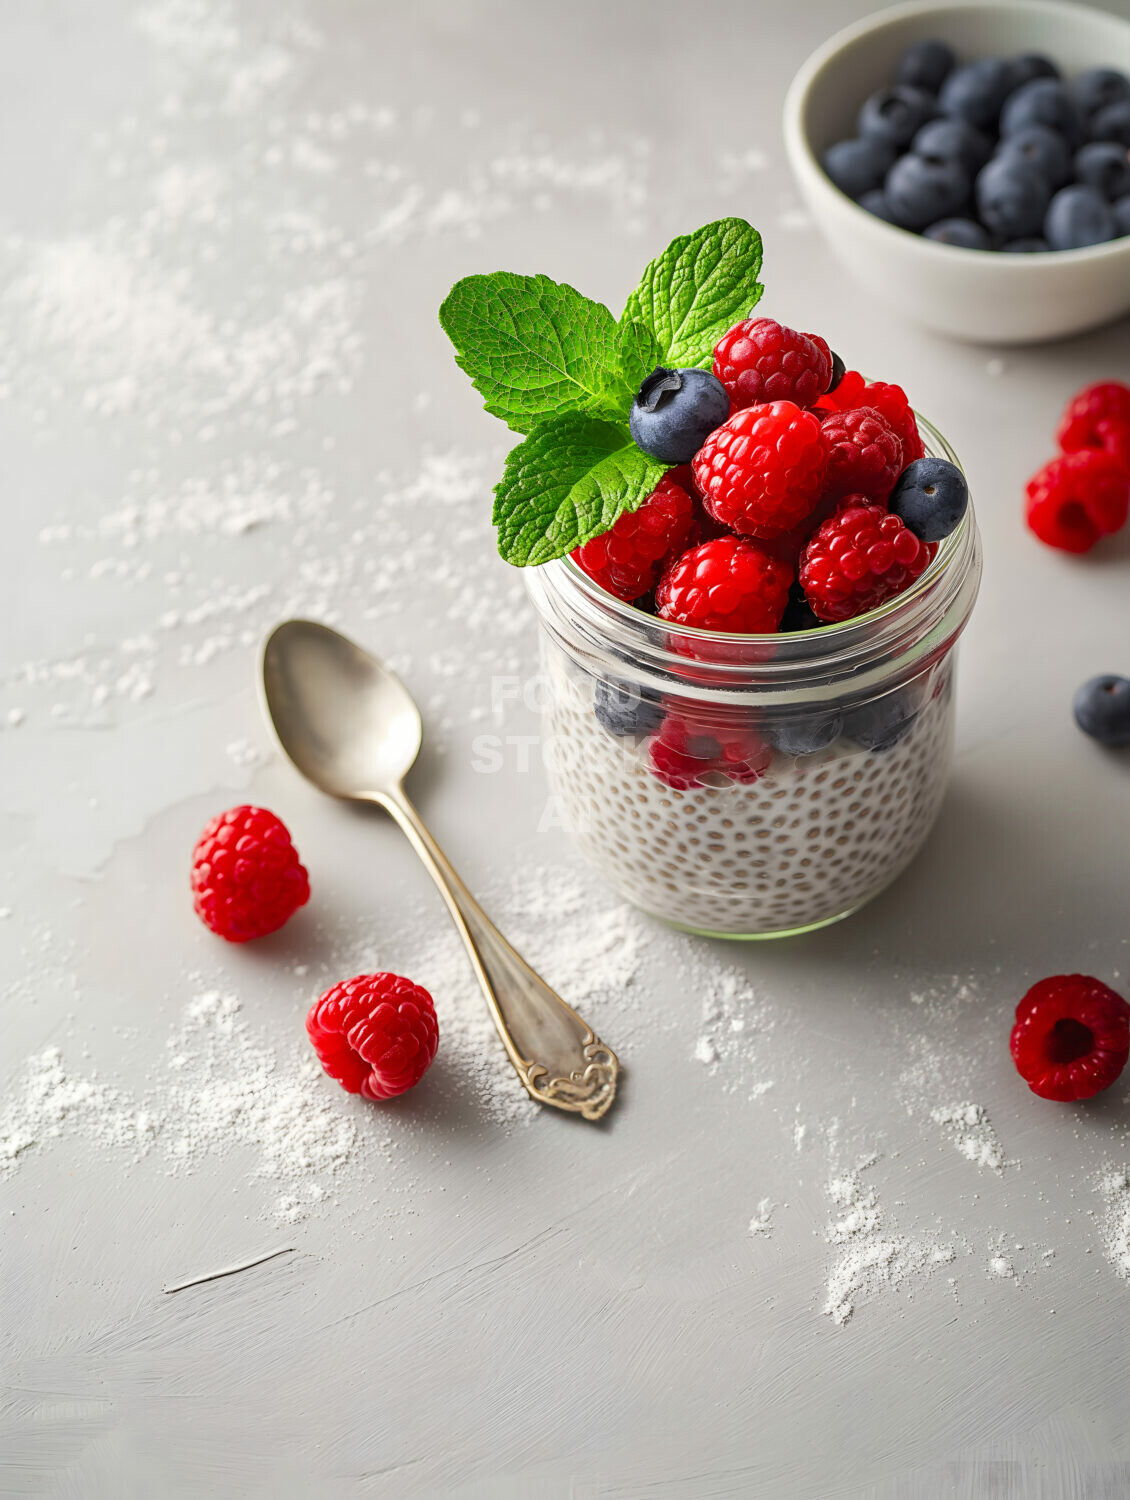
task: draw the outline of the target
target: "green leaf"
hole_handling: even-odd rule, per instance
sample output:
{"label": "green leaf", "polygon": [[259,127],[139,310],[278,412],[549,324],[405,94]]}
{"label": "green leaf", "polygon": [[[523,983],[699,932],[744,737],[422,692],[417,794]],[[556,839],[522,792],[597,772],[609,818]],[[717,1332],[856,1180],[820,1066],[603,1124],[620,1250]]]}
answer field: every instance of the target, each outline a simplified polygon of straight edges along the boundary
{"label": "green leaf", "polygon": [[620,370],[625,383],[633,397],[646,377],[662,363],[662,352],[657,339],[650,327],[638,321],[622,319],[618,329],[618,345]]}
{"label": "green leaf", "polygon": [[546,277],[497,272],[465,278],[456,284],[440,308],[440,323],[455,346],[457,363],[469,375],[482,396],[486,410],[503,419],[514,431],[529,432],[542,418],[563,413],[597,413],[613,421],[625,419],[635,389],[627,386],[621,370],[621,335],[609,309]]}
{"label": "green leaf", "polygon": [[744,220],[731,218],[710,223],[692,234],[674,239],[665,252],[648,265],[636,290],[629,297],[621,322],[641,321],[655,333],[662,356],[658,362],[671,367],[708,366],[714,345],[725,331],[750,313],[764,289],[757,279],[762,263],[761,235]]}
{"label": "green leaf", "polygon": [[563,556],[609,527],[622,515],[637,508],[651,493],[668,466],[638,450],[622,425],[575,413],[548,418],[508,455],[502,479],[496,488],[493,519],[498,531],[498,550],[505,560],[518,566],[537,565]]}

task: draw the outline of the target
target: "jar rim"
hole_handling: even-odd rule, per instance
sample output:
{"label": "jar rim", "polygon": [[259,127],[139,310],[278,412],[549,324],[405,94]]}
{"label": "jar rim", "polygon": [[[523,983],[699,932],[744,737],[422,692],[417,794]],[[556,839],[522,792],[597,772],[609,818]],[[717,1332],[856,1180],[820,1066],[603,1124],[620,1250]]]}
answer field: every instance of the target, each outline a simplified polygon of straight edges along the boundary
{"label": "jar rim", "polygon": [[[958,528],[942,541],[928,568],[908,588],[871,611],[848,620],[799,632],[727,633],[666,622],[608,594],[569,557],[529,569],[528,587],[539,614],[548,626],[556,615],[564,633],[589,650],[624,654],[644,674],[693,682],[696,688],[758,688],[830,681],[867,674],[943,640],[950,645],[964,626],[975,599],[980,575],[980,551],[972,499]],[[962,467],[954,449],[932,424],[915,412],[927,453]],[[672,637],[677,635],[680,649],[672,648]]]}

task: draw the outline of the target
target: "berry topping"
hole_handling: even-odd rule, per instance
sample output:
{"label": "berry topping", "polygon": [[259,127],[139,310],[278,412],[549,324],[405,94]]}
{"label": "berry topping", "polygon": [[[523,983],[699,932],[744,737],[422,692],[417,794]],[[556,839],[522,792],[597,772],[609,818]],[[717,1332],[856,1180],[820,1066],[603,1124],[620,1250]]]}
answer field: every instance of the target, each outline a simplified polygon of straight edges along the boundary
{"label": "berry topping", "polygon": [[1130,476],[1118,461],[1105,452],[1086,448],[1053,459],[1037,472],[1027,483],[1026,522],[1040,540],[1053,547],[1073,553],[1085,553],[1104,536],[1118,530],[1125,524],[1130,506]]}
{"label": "berry topping", "polygon": [[675,369],[659,367],[643,381],[633,403],[629,416],[629,428],[633,440],[643,452],[670,464],[682,464],[691,460],[709,434],[726,420],[730,411],[729,397],[718,379],[710,372],[695,368]]}
{"label": "berry topping", "polygon": [[823,421],[823,434],[828,450],[825,493],[839,495],[858,493],[877,501],[885,501],[905,465],[903,440],[887,418],[874,406],[860,406],[851,410],[834,412]]}
{"label": "berry topping", "polygon": [[1076,105],[1085,118],[1089,118],[1106,106],[1125,100],[1130,100],[1130,77],[1119,71],[1103,67],[1096,67],[1084,71],[1075,78],[1071,86]]}
{"label": "berry topping", "polygon": [[379,1102],[403,1093],[418,1083],[434,1059],[438,1043],[438,1027],[432,998],[426,990],[406,979],[388,972],[354,977],[332,986],[311,1008],[305,1021],[309,1038],[326,1073],[350,1093],[359,1093]]}
{"label": "berry topping", "polygon": [[955,55],[949,45],[942,41],[928,38],[911,43],[903,52],[898,63],[895,76],[897,82],[936,93],[955,65]]}
{"label": "berry topping", "polygon": [[1092,385],[1079,392],[1069,403],[1064,413],[1057,435],[1058,444],[1065,453],[1090,448],[1104,451],[1130,470],[1130,388],[1119,382],[1110,381]]}
{"label": "berry topping", "polygon": [[763,403],[786,400],[803,407],[812,406],[832,382],[832,357],[825,341],[817,335],[802,333],[783,326],[769,318],[751,318],[740,323],[726,333],[715,348],[713,370],[728,392],[735,410]]}
{"label": "berry topping", "polygon": [[902,445],[902,468],[923,455],[924,449],[914,413],[904,390],[898,385],[881,382],[867,383],[857,371],[848,371],[837,387],[830,391],[818,404],[821,409],[836,411],[854,410],[865,406],[873,408],[881,414],[899,435]]}
{"label": "berry topping", "polygon": [[932,549],[908,530],[897,516],[887,514],[874,505],[854,504],[825,521],[809,543],[802,558],[799,578],[807,599],[818,618],[827,622],[841,622],[871,610],[899,593],[922,574],[931,559]]}
{"label": "berry topping", "polygon": [[1073,709],[1076,722],[1081,730],[1102,744],[1110,746],[1124,746],[1130,744],[1130,680],[1119,675],[1109,674],[1092,678],[1079,688],[1074,696]]}
{"label": "berry topping", "polygon": [[575,550],[571,555],[581,569],[608,592],[627,602],[633,602],[654,588],[667,562],[695,540],[697,523],[694,503],[685,489],[674,481],[670,475],[666,475],[638,510],[622,515],[610,529]]}
{"label": "berry topping", "polygon": [[735,633],[766,633],[776,631],[784,611],[793,574],[787,564],[769,555],[757,545],[734,536],[707,541],[685,553],[672,564],[660,582],[656,596],[657,613],[661,618],[701,629]]}
{"label": "berry topping", "polygon": [[1115,992],[1094,977],[1075,974],[1050,977],[1036,983],[1018,1004],[1009,1046],[1017,1069],[1034,1093],[1045,1099],[1068,1102],[1090,1098],[1113,1084],[1123,1071],[1130,1053],[1130,1006]]}
{"label": "berry topping", "polygon": [[677,712],[668,715],[657,738],[651,744],[649,755],[650,768],[656,777],[674,790],[688,790],[710,776],[724,776],[742,784],[752,783],[762,776],[772,761],[772,748],[751,727],[723,717],[722,710],[714,715],[697,711],[691,716]]}
{"label": "berry topping", "polygon": [[773,537],[789,530],[813,510],[821,494],[827,461],[827,444],[818,416],[786,400],[740,410],[706,440],[693,462],[695,480],[707,510],[719,522],[746,536]]}
{"label": "berry topping", "polygon": [[843,718],[839,711],[827,709],[766,720],[761,727],[763,736],[772,746],[783,754],[798,757],[814,754],[826,749],[839,738],[843,728]]}
{"label": "berry topping", "polygon": [[942,114],[964,119],[979,129],[995,129],[1003,103],[1015,86],[1015,76],[1008,62],[1001,58],[987,57],[966,64],[951,71],[941,86],[938,101]]}
{"label": "berry topping", "polygon": [[1068,88],[1057,78],[1040,77],[1027,82],[1012,92],[1003,106],[1000,117],[1000,134],[1006,138],[1022,128],[1038,124],[1054,130],[1073,145],[1080,139],[1082,129],[1079,109]]}
{"label": "berry topping", "polygon": [[1043,176],[1022,157],[1004,154],[992,159],[977,176],[975,184],[975,201],[980,218],[989,231],[1002,238],[1011,239],[1037,234],[1043,225],[1050,198],[1050,188]]}
{"label": "berry topping", "polygon": [[900,149],[905,149],[922,125],[937,113],[935,101],[931,93],[910,84],[897,84],[878,91],[867,98],[860,109],[857,125],[860,136],[878,139]]}
{"label": "berry topping", "polygon": [[1111,206],[1099,190],[1087,184],[1075,184],[1059,190],[1049,203],[1043,226],[1044,236],[1052,250],[1072,250],[1106,242],[1116,237],[1117,225]]}
{"label": "berry topping", "polygon": [[885,141],[870,136],[838,141],[827,149],[822,159],[824,170],[837,187],[849,197],[862,201],[866,195],[880,189],[896,158],[896,148]]}
{"label": "berry topping", "polygon": [[1114,141],[1130,148],[1130,99],[1123,99],[1105,106],[1094,114],[1090,120],[1090,139],[1100,141]]}
{"label": "berry topping", "polygon": [[910,153],[899,158],[889,171],[884,183],[884,194],[898,224],[908,229],[919,230],[938,220],[957,213],[969,199],[970,175],[957,161],[934,157],[923,157]]}
{"label": "berry topping", "polygon": [[596,684],[594,699],[594,717],[614,737],[642,736],[658,728],[663,718],[663,712],[656,695],[637,684],[617,679],[599,679]]}
{"label": "berry topping", "polygon": [[950,462],[932,457],[924,457],[910,464],[900,476],[890,497],[888,510],[902,520],[905,526],[921,540],[929,543],[938,542],[955,530],[965,513],[968,503],[968,486],[960,469]]}
{"label": "berry topping", "polygon": [[914,138],[912,149],[919,156],[955,161],[972,177],[983,167],[993,153],[992,141],[964,119],[943,117],[932,120],[922,126]]}
{"label": "berry topping", "polygon": [[231,942],[244,942],[264,936],[280,928],[309,898],[309,880],[284,825],[271,811],[243,804],[222,813],[208,823],[193,851],[191,882],[196,913],[211,931]]}
{"label": "berry topping", "polygon": [[1077,181],[1094,187],[1107,199],[1113,201],[1130,193],[1130,149],[1115,142],[1093,142],[1082,147],[1075,156],[1075,173]]}
{"label": "berry topping", "polygon": [[850,711],[844,718],[844,732],[864,748],[875,753],[883,753],[898,744],[912,728],[925,696],[925,684],[917,680],[903,688],[866,703]]}
{"label": "berry topping", "polygon": [[846,373],[846,368],[843,360],[837,352],[831,350],[832,370],[826,394],[830,395],[838,389]]}
{"label": "berry topping", "polygon": [[1047,126],[1031,125],[1019,130],[1001,142],[997,158],[1019,160],[1042,177],[1053,192],[1071,181],[1073,170],[1071,151],[1063,137]]}

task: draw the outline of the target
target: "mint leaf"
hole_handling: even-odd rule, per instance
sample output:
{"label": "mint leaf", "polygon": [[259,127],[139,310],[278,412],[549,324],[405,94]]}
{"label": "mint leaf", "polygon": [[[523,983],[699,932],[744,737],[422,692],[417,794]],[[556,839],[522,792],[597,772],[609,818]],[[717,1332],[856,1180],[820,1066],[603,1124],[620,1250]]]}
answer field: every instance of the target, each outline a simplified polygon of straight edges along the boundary
{"label": "mint leaf", "polygon": [[674,239],[665,252],[648,265],[637,288],[629,297],[621,322],[641,321],[654,332],[663,357],[655,362],[674,367],[709,366],[714,345],[725,331],[747,315],[759,299],[763,289],[757,279],[762,263],[761,235],[744,220],[731,218],[710,223],[692,234]]}
{"label": "mint leaf", "polygon": [[440,308],[439,321],[455,347],[457,361],[483,397],[485,408],[518,432],[528,432],[544,417],[568,412],[597,413],[613,421],[624,420],[634,392],[625,382],[620,363],[620,332],[609,309],[546,277],[497,272],[465,278],[456,284]]}
{"label": "mint leaf", "polygon": [[653,372],[662,362],[662,352],[657,339],[651,328],[640,322],[622,319],[617,332],[618,336],[619,366],[622,377],[633,397],[647,376]]}
{"label": "mint leaf", "polygon": [[637,508],[649,496],[668,466],[638,450],[623,426],[583,414],[569,413],[547,419],[509,454],[495,496],[493,519],[498,531],[498,549],[504,559],[518,566],[535,565],[559,558],[610,527],[622,515]]}

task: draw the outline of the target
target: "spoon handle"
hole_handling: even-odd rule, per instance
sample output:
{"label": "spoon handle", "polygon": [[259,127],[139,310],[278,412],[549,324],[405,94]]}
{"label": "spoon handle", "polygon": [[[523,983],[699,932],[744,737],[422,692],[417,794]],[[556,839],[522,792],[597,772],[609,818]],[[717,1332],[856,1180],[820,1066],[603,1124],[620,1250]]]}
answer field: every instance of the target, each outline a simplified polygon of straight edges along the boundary
{"label": "spoon handle", "polygon": [[535,1101],[578,1114],[588,1120],[599,1120],[613,1103],[620,1066],[614,1053],[600,1041],[590,1026],[544,982],[503,938],[468,890],[401,789],[375,798],[394,818],[433,877],[462,936],[500,1037],[524,1087]]}

